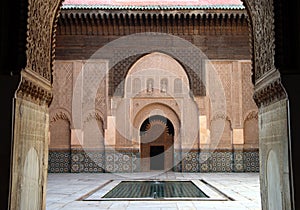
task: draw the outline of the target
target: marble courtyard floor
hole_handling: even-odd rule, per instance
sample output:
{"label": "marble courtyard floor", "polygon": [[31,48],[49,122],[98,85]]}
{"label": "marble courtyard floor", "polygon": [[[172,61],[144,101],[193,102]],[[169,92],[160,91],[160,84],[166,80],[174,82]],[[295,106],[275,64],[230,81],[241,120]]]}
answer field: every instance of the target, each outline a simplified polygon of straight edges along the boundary
{"label": "marble courtyard floor", "polygon": [[[257,210],[261,209],[260,200],[259,173],[185,173],[167,172],[163,173],[153,172],[147,173],[126,173],[122,174],[98,173],[72,173],[58,174],[48,173],[47,200],[47,210],[54,210],[58,209],[69,210],[96,210],[100,209],[121,210],[182,210],[251,210]],[[223,198],[219,200],[203,200],[199,201],[193,200],[186,201],[182,200],[166,201],[159,200],[155,201],[84,201],[81,200],[96,192],[102,188],[108,187],[110,182],[123,180],[199,180],[203,180],[207,188]]]}

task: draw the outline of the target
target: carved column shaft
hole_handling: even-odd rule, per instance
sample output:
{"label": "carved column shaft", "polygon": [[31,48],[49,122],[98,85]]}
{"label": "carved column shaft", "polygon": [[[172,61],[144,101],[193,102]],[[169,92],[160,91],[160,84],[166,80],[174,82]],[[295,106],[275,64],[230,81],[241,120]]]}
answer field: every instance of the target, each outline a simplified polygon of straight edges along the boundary
{"label": "carved column shaft", "polygon": [[14,131],[11,184],[10,209],[45,209],[46,205],[46,187],[47,179],[49,124],[49,120],[48,107],[52,99],[51,74],[51,62],[53,58],[52,50],[54,41],[53,28],[54,21],[57,15],[57,11],[60,4],[60,0],[28,0],[28,7],[27,32],[27,52],[26,50],[27,63],[26,68],[21,71],[21,80],[15,95],[14,120]]}
{"label": "carved column shaft", "polygon": [[287,124],[288,118],[288,111],[287,95],[281,83],[280,71],[275,68],[275,45],[273,0],[253,0],[251,1],[245,1],[247,7],[250,14],[252,29],[252,58],[254,70],[254,78],[255,89],[254,98],[259,108],[259,131],[260,153],[260,179],[261,193],[262,209],[291,209],[291,194],[290,192],[291,178],[289,166],[289,153],[288,149],[289,141],[289,132]]}

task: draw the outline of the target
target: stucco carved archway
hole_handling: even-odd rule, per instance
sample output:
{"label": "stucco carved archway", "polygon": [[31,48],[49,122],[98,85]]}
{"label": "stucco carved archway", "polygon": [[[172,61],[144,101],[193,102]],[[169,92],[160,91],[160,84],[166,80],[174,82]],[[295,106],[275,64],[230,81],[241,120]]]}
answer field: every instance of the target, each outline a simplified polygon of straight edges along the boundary
{"label": "stucco carved archway", "polygon": [[[135,148],[139,148],[139,134],[138,136],[139,127],[146,118],[154,114],[162,115],[169,119],[175,127],[175,148],[181,148],[182,145],[179,139],[188,139],[183,142],[183,147],[188,149],[192,148],[194,144],[198,144],[199,118],[199,114],[197,106],[190,94],[190,84],[188,76],[182,65],[172,57],[164,53],[158,52],[154,52],[144,56],[134,63],[132,65],[126,76],[124,84],[125,88],[125,92],[124,97],[120,98],[119,96],[112,97],[112,101],[116,104],[116,109],[112,114],[116,121],[116,126],[119,137],[116,138],[116,146],[123,144],[117,140],[124,137],[133,142]],[[180,92],[176,93],[175,82],[180,79]],[[180,129],[185,130],[185,138],[178,136]],[[166,86],[162,86],[164,81]],[[143,119],[139,120],[141,116]],[[137,122],[141,124],[136,124]]]}
{"label": "stucco carved archway", "polygon": [[134,118],[133,122],[133,126],[135,129],[136,133],[132,134],[137,140],[139,146],[140,144],[140,136],[139,131],[142,124],[146,119],[152,116],[156,115],[160,115],[170,120],[173,125],[174,129],[174,144],[175,148],[180,149],[180,144],[181,144],[180,140],[181,132],[180,134],[181,127],[180,118],[177,112],[167,105],[167,104],[155,103],[146,106],[139,111]]}
{"label": "stucco carved archway", "polygon": [[182,128],[180,116],[176,111],[166,104],[158,103],[154,103],[145,106],[137,113],[133,121],[134,132],[133,136],[137,141],[136,147],[139,147],[141,155],[141,171],[147,171],[151,168],[150,165],[150,158],[146,154],[150,148],[151,142],[155,144],[155,139],[147,144],[143,144],[142,140],[143,136],[140,133],[141,127],[144,122],[148,119],[155,116],[159,116],[163,117],[169,121],[172,125],[174,132],[171,139],[166,139],[162,141],[173,141],[163,147],[168,148],[163,152],[163,156],[165,156],[165,166],[164,170],[170,170],[179,163],[175,156],[181,152],[181,138],[183,137],[181,132]]}

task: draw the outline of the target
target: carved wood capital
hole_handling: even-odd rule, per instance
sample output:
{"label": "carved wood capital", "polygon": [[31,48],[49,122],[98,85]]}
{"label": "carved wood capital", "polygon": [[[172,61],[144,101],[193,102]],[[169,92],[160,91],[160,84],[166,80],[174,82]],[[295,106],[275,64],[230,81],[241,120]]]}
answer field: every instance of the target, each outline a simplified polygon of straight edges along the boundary
{"label": "carved wood capital", "polygon": [[281,83],[280,75],[278,70],[273,70],[268,72],[268,74],[267,74],[259,80],[255,87],[254,98],[255,101],[258,106],[258,107],[267,106],[271,104],[281,100],[288,97],[283,86]]}
{"label": "carved wood capital", "polygon": [[20,84],[17,91],[17,97],[19,97],[32,102],[36,104],[45,105],[49,106],[52,99],[52,95],[51,86],[49,82],[45,79],[34,72],[30,70],[22,70],[21,75],[22,75]]}

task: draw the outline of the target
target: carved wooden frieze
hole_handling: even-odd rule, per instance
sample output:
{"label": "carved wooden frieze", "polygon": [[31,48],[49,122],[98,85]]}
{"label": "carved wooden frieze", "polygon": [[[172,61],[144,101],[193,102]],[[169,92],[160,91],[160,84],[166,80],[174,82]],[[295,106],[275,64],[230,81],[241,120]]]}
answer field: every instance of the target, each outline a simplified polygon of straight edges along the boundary
{"label": "carved wooden frieze", "polygon": [[271,104],[281,100],[287,97],[287,94],[281,82],[279,70],[273,69],[268,72],[261,78],[256,82],[254,95],[253,97],[258,107],[267,106]]}
{"label": "carved wooden frieze", "polygon": [[58,34],[87,35],[126,35],[136,33],[151,32],[170,33],[178,35],[197,34],[225,34],[239,33],[243,25],[247,24],[247,15],[245,10],[222,10],[222,12],[215,10],[211,11],[201,10],[173,10],[167,11],[161,10],[157,11],[135,10],[126,11],[122,10],[98,10],[94,9],[88,10],[75,10],[63,9],[58,22]]}
{"label": "carved wooden frieze", "polygon": [[283,99],[287,97],[285,90],[282,85],[281,82],[280,78],[277,79],[271,82],[268,82],[263,88],[259,88],[261,89],[255,91],[254,95],[254,99],[258,107],[267,106]]}
{"label": "carved wooden frieze", "polygon": [[39,80],[37,76],[33,74],[29,71],[23,70],[22,73],[22,78],[19,87],[17,91],[17,96],[24,99],[40,105],[49,105],[52,99],[52,92],[51,88],[48,83],[42,80]]}

